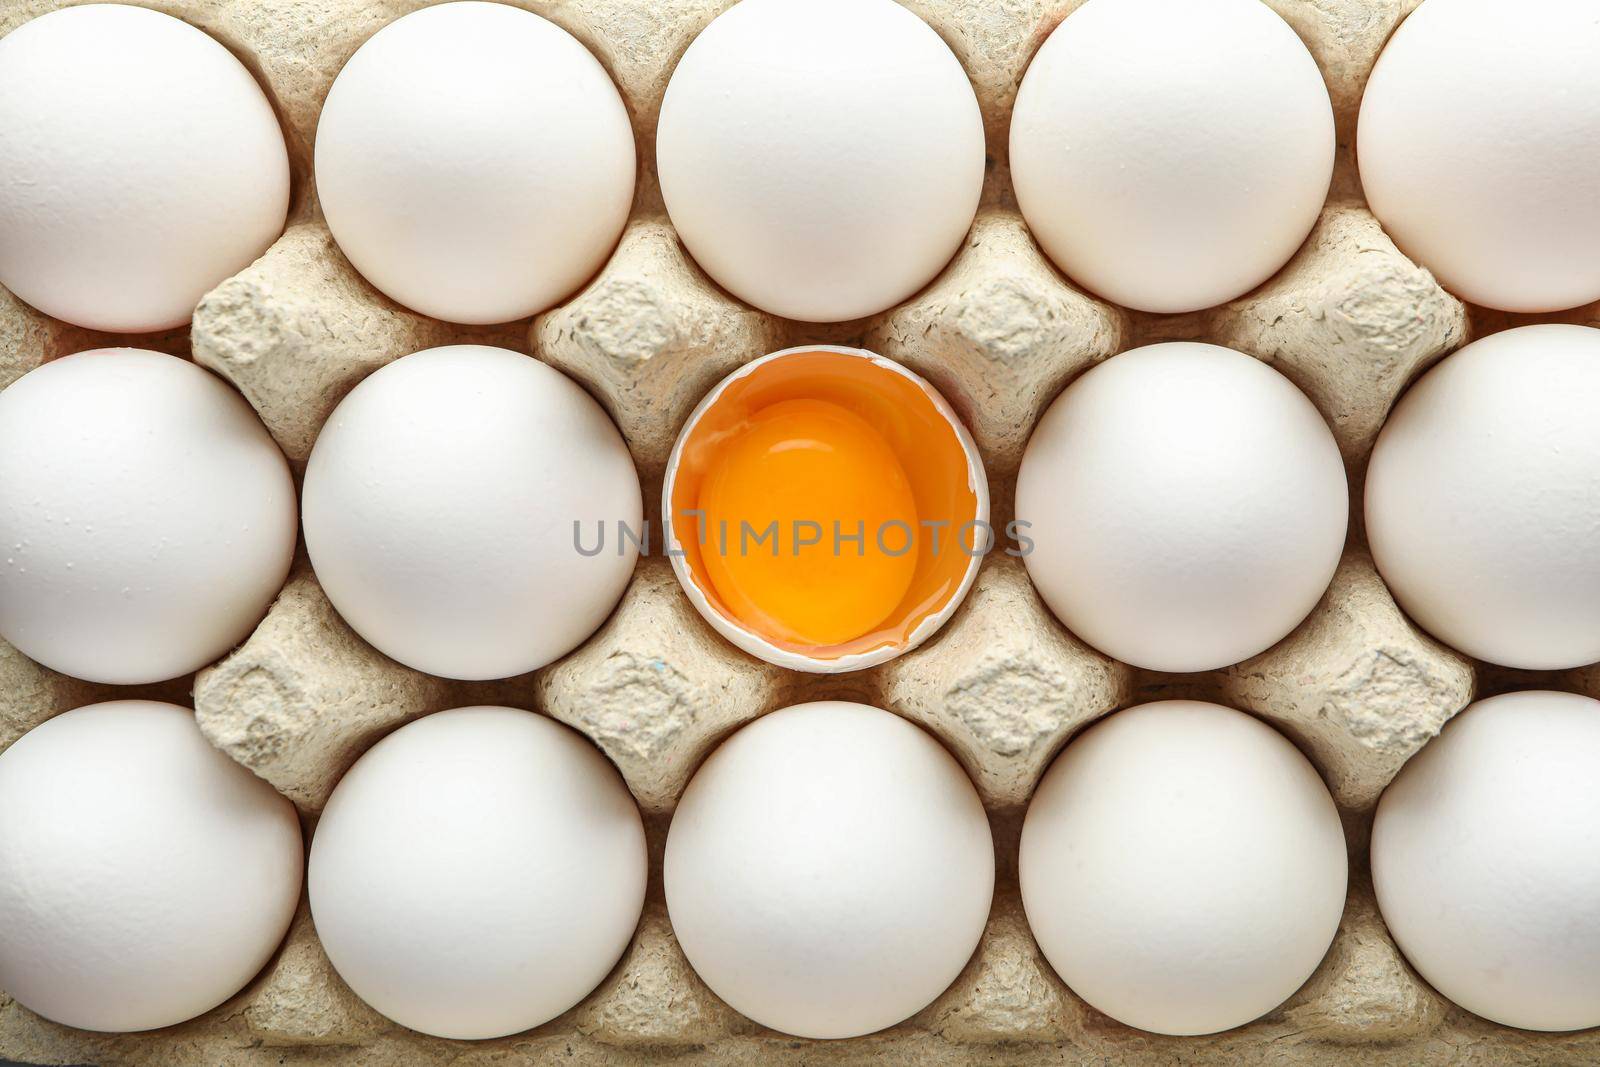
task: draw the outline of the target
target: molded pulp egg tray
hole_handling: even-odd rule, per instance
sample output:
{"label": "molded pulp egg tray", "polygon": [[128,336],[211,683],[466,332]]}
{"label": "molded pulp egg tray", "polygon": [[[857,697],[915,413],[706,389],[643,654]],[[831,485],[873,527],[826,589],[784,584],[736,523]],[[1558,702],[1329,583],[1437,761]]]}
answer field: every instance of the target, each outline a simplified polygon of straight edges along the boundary
{"label": "molded pulp egg tray", "polygon": [[[963,417],[983,452],[1003,525],[1025,439],[1045,406],[1076,374],[1119,351],[1156,340],[1198,339],[1239,348],[1275,366],[1304,389],[1332,425],[1350,470],[1356,518],[1342,565],[1322,603],[1290,637],[1250,661],[1202,676],[1143,673],[1094,653],[1052,619],[1016,559],[992,553],[963,609],[924,647],[862,674],[796,675],[746,656],[715,635],[692,610],[661,555],[644,559],[616,614],[582,648],[535,674],[492,684],[451,683],[398,666],[359,640],[330,607],[303,558],[255,634],[219,664],[165,686],[119,689],[59,677],[0,644],[0,749],[48,717],[89,702],[143,694],[194,706],[206,737],[295,802],[310,829],[343,770],[384,733],[427,712],[481,702],[537,708],[584,732],[617,764],[646,816],[654,860],[648,901],[635,940],[609,978],[575,1009],[530,1033],[479,1043],[426,1038],[389,1022],[356,999],[328,965],[304,906],[279,953],[255,981],[224,1005],[186,1024],[138,1035],[88,1034],[41,1020],[0,992],[0,1056],[43,1065],[443,1064],[705,1062],[1265,1063],[1321,1062],[1578,1064],[1600,1062],[1600,1031],[1546,1035],[1494,1026],[1448,1004],[1409,969],[1379,918],[1365,868],[1372,806],[1400,766],[1476,695],[1532,686],[1600,694],[1600,668],[1544,676],[1476,664],[1421,635],[1398,610],[1365,551],[1359,517],[1361,477],[1375,436],[1396,396],[1430,364],[1473,337],[1533,320],[1464,306],[1397,250],[1364,205],[1350,152],[1360,92],[1384,41],[1416,0],[1268,0],[1304,39],[1325,75],[1338,120],[1340,159],[1323,217],[1293,261],[1256,291],[1212,311],[1178,316],[1133,315],[1077,290],[1042,257],[1014,206],[1005,155],[1010,107],[1031,54],[1080,0],[907,0],[962,60],[982,103],[990,155],[984,202],[966,243],[942,275],[907,303],[868,320],[825,327],[774,319],[729,298],[691,263],[665,216],[653,170],[653,133],[664,88],[678,57],[729,0],[521,0],[578,36],[613,74],[633,115],[642,171],[633,216],[612,258],[584,290],[536,319],[482,330],[427,319],[389,302],[358,276],[333,243],[315,201],[310,150],[321,103],[335,74],[363,40],[423,0],[143,0],[212,33],[253,69],[279,110],[297,172],[289,229],[261,259],[204,297],[187,332],[112,339],[46,318],[0,291],[0,387],[57,355],[120,343],[188,355],[236,385],[299,470],[335,403],[367,373],[413,350],[470,340],[527,351],[579,380],[599,398],[625,434],[653,502],[672,440],[698,398],[733,368],[775,349],[816,342],[856,344],[903,362],[935,383]],[[976,782],[995,824],[1000,873],[989,929],[960,979],[920,1015],[877,1035],[834,1043],[797,1040],[745,1021],[695,978],[673,937],[660,890],[659,855],[672,808],[700,759],[736,726],[786,704],[826,696],[877,703],[928,727],[954,751]],[[1053,755],[1084,725],[1120,707],[1169,696],[1214,699],[1270,720],[1311,756],[1341,807],[1352,852],[1350,896],[1338,938],[1316,974],[1285,1005],[1246,1027],[1205,1038],[1168,1038],[1128,1029],[1083,1004],[1056,977],[1032,941],[1016,889],[1015,852],[1023,806]],[[60,4],[62,0],[0,0],[0,34]],[[1600,326],[1600,304],[1560,318]]]}

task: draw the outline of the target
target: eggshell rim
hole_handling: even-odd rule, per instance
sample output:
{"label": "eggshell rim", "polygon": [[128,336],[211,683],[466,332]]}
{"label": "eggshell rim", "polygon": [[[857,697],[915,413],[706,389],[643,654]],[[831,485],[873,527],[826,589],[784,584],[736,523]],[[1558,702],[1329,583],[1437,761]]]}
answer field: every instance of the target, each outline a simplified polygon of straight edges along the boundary
{"label": "eggshell rim", "polygon": [[[961,580],[945,605],[920,620],[904,642],[888,644],[869,651],[827,659],[813,658],[778,646],[729,619],[712,604],[691,571],[670,522],[672,493],[685,442],[701,419],[731,385],[769,363],[797,355],[820,352],[869,360],[873,365],[898,374],[915,384],[954,432],[967,460],[967,485],[977,501],[973,521],[989,524],[990,502],[987,477],[977,445],[955,411],[932,384],[898,362],[864,349],[826,344],[792,346],[757,358],[732,372],[716,384],[691,412],[676,438],[665,467],[661,499],[664,544],[680,586],[699,614],[722,636],[746,653],[781,667],[816,674],[842,674],[873,667],[893,659],[920,646],[944,625],[966,598],[988,552],[970,556]],[[990,552],[999,538],[991,536]]]}

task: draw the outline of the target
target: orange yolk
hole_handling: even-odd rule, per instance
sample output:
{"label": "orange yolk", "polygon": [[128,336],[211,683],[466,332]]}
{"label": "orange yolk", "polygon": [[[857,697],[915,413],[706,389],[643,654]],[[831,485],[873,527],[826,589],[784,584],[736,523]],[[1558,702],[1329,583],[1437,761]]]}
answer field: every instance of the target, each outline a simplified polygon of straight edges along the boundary
{"label": "orange yolk", "polygon": [[904,645],[934,614],[946,610],[975,570],[977,561],[960,544],[975,539],[967,525],[988,518],[972,473],[971,447],[928,385],[866,353],[800,349],[778,354],[728,379],[696,415],[676,446],[666,477],[665,513],[680,574],[722,620],[778,650],[821,663]]}
{"label": "orange yolk", "polygon": [[917,572],[919,530],[917,502],[907,475],[889,442],[864,418],[842,406],[820,399],[789,399],[761,409],[719,447],[706,469],[699,493],[701,552],[706,573],[728,612],[748,626],[796,645],[823,646],[845,643],[877,629],[902,604]]}

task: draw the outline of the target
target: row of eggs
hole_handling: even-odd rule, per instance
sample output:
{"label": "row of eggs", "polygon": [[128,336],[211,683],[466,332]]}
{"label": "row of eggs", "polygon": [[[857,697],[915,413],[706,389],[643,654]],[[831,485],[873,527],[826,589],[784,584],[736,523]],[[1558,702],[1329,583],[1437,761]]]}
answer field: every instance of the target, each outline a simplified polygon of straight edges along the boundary
{"label": "row of eggs", "polygon": [[[460,679],[507,678],[546,666],[584,642],[617,606],[642,549],[668,553],[689,599],[716,631],[745,651],[787,668],[832,673],[872,667],[923,643],[954,613],[998,538],[972,533],[990,518],[985,467],[956,415],[930,385],[894,362],[851,348],[797,348],[753,360],[716,387],[687,421],[664,473],[665,544],[644,527],[641,486],[626,444],[599,404],[572,380],[527,355],[477,345],[414,352],[369,375],[334,409],[309,458],[300,504],[309,559],[330,602],[360,635],[388,656],[425,673]],[[1319,411],[1286,378],[1261,361],[1221,346],[1176,341],[1123,352],[1078,377],[1044,413],[1023,455],[1005,551],[1021,557],[1046,604],[1075,635],[1113,658],[1147,669],[1189,673],[1226,667],[1264,651],[1291,632],[1323,597],[1346,543],[1348,500],[1344,461]],[[190,361],[139,349],[83,352],[41,365],[0,395],[0,636],[43,666],[90,681],[133,685],[184,675],[215,661],[250,633],[285,580],[298,538],[296,488],[284,458],[242,397]],[[1600,330],[1552,323],[1495,333],[1446,358],[1404,394],[1380,435],[1365,475],[1365,519],[1372,555],[1401,606],[1429,633],[1472,656],[1515,668],[1565,670],[1600,658]]]}
{"label": "row of eggs", "polygon": [[[730,293],[767,312],[805,321],[844,321],[888,309],[930,282],[961,245],[976,212],[986,167],[984,124],[973,88],[953,52],[925,22],[891,0],[743,0],[711,22],[677,63],[661,106],[655,154],[665,207],[693,258]],[[1073,279],[1116,304],[1163,313],[1207,308],[1243,294],[1278,271],[1310,232],[1329,188],[1336,146],[1332,105],[1314,60],[1291,28],[1259,0],[1088,0],[1049,34],[1021,81],[1010,123],[1010,170],[1021,211],[1046,252]],[[396,301],[436,318],[471,323],[509,321],[548,309],[598,271],[620,234],[634,199],[636,152],[627,107],[601,64],[570,34],[537,15],[506,5],[466,1],[425,8],[387,25],[355,52],[328,92],[315,143],[317,195],[336,241],[363,276]],[[0,41],[0,135],[8,180],[0,185],[0,283],[47,314],[96,329],[140,333],[185,323],[203,294],[258,256],[282,229],[291,191],[287,150],[270,104],[244,67],[216,42],[178,20],[133,6],[97,4],[43,15]],[[1362,98],[1357,150],[1366,199],[1398,245],[1464,299],[1510,311],[1549,311],[1600,299],[1600,210],[1590,192],[1600,173],[1600,26],[1586,0],[1426,0],[1386,46]]]}
{"label": "row of eggs", "polygon": [[[647,852],[641,817],[616,770],[581,735],[538,714],[500,706],[437,712],[396,730],[361,757],[339,782],[316,826],[305,877],[312,919],[331,963],[354,992],[393,1021],[436,1036],[474,1040],[517,1033],[557,1017],[595,990],[631,941],[646,896]],[[968,964],[990,916],[996,865],[990,825],[975,789],[953,756],[910,721],[864,704],[825,702],[792,706],[755,720],[717,748],[693,777],[672,819],[664,853],[664,894],[675,937],[696,973],[734,1009],[773,1029],[814,1039],[860,1036],[908,1019],[938,997]],[[1169,700],[1117,712],[1074,739],[1046,772],[1025,815],[1018,862],[1022,900],[1035,940],[1063,981],[1092,1006],[1133,1027],[1179,1036],[1224,1031],[1269,1013],[1303,984],[1329,950],[1346,903],[1347,850],[1338,812],[1314,768],[1289,741],[1255,718],[1215,704]],[[80,1028],[127,1032],[174,1024],[221,1004],[261,969],[283,938],[301,896],[302,831],[290,803],[207,744],[187,709],[145,700],[79,707],[37,727],[0,756],[0,987],[38,1014]],[[1445,996],[1488,1019],[1523,1028],[1566,1031],[1600,1024],[1600,799],[1591,782],[1600,754],[1600,701],[1565,693],[1527,691],[1471,705],[1403,769],[1379,802],[1371,836],[1371,868],[1382,916],[1410,962]]]}

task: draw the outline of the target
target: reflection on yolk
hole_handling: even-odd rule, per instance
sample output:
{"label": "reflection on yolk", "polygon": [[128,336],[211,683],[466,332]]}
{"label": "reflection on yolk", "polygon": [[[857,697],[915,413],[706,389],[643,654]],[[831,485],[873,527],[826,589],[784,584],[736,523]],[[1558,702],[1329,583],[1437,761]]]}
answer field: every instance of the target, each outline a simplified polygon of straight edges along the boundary
{"label": "reflection on yolk", "polygon": [[917,567],[918,512],[911,485],[894,451],[875,428],[851,410],[823,400],[791,399],[757,410],[717,451],[706,470],[699,497],[705,570],[727,609],[744,624],[799,645],[837,645],[872,631],[887,619],[906,596]]}

